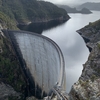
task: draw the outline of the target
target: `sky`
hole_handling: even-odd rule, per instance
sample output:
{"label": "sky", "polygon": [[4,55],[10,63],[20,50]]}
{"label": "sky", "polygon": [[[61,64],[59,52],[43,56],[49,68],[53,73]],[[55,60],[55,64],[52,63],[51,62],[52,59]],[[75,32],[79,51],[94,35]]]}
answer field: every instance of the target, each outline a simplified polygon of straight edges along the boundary
{"label": "sky", "polygon": [[86,2],[100,2],[100,0],[45,0],[43,1],[48,1],[53,3],[58,4],[71,5],[76,5]]}

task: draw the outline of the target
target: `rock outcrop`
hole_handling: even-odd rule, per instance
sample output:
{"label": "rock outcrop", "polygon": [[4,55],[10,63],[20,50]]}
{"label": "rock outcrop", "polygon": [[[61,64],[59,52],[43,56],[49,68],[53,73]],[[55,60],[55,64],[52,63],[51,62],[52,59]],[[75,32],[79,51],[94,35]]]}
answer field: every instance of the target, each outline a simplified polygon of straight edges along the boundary
{"label": "rock outcrop", "polygon": [[20,98],[20,94],[15,91],[10,85],[2,83],[0,83],[0,100],[7,100],[8,98],[12,98],[12,97],[16,98]]}
{"label": "rock outcrop", "polygon": [[100,100],[100,43],[97,43],[92,50],[88,59],[88,61],[82,66],[84,67],[83,70],[82,74],[78,81],[79,82],[77,82],[74,84],[70,93],[73,99],[71,100]]}

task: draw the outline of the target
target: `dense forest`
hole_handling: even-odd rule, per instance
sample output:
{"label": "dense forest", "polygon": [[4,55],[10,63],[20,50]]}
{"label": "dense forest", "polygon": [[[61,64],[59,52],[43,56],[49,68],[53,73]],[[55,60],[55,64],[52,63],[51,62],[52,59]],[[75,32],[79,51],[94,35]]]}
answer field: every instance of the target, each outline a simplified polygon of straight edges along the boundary
{"label": "dense forest", "polygon": [[[54,19],[62,18],[62,19],[66,20],[70,17],[66,14],[68,13],[64,10],[65,9],[59,8],[55,5],[49,2],[42,1],[30,0],[0,0],[0,17],[2,16],[4,16],[1,18],[5,18],[3,20],[5,20],[7,23],[7,19],[6,21],[5,16],[10,17],[8,18],[7,18],[11,24],[10,20],[14,21],[15,22],[16,20],[16,23],[26,23],[31,22],[46,21]],[[0,22],[2,19],[0,18]]]}

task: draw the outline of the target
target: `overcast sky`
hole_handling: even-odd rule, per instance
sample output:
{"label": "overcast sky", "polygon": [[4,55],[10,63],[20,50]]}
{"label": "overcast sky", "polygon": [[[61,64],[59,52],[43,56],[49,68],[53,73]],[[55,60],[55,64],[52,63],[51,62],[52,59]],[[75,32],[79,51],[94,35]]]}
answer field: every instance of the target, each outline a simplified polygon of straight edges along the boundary
{"label": "overcast sky", "polygon": [[70,5],[75,4],[76,5],[81,3],[88,2],[100,2],[100,0],[45,0],[43,1],[47,1],[57,4],[67,4],[65,5],[72,4]]}

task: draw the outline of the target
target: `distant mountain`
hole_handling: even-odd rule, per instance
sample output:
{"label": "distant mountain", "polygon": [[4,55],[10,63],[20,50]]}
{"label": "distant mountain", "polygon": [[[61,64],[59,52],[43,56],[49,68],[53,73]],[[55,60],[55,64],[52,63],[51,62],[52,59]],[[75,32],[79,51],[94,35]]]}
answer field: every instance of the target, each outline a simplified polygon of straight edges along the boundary
{"label": "distant mountain", "polygon": [[69,13],[77,13],[88,14],[93,13],[91,11],[86,8],[84,8],[81,10],[77,10],[76,8],[72,8],[66,5],[57,5],[57,6],[66,10],[68,14]]}
{"label": "distant mountain", "polygon": [[84,14],[88,14],[92,13],[89,9],[85,8],[84,8],[78,12],[80,12],[80,13]]}
{"label": "distant mountain", "polygon": [[100,3],[88,2],[86,3],[85,3],[77,7],[77,9],[81,9],[86,8],[90,10],[100,11]]}
{"label": "distant mountain", "polygon": [[79,12],[75,9],[77,8],[72,8],[66,5],[57,5],[57,6],[66,10],[68,14],[69,13],[77,13]]}

